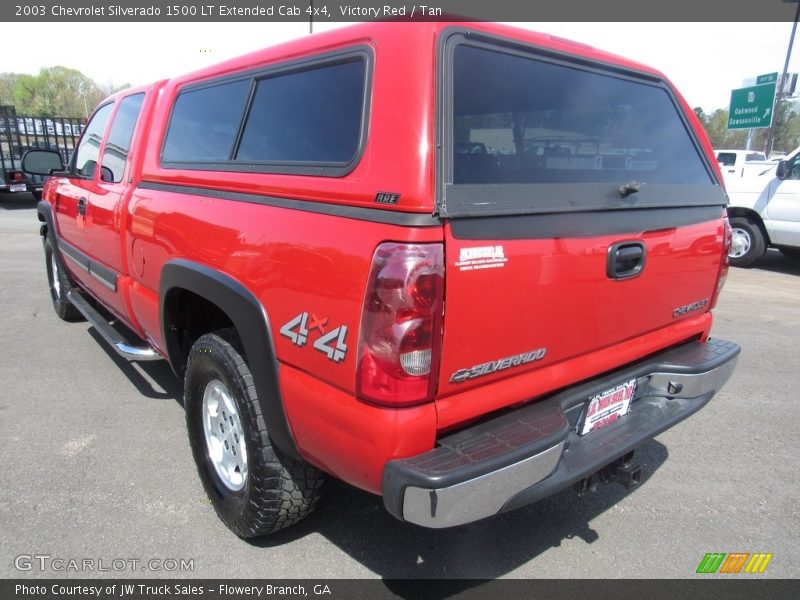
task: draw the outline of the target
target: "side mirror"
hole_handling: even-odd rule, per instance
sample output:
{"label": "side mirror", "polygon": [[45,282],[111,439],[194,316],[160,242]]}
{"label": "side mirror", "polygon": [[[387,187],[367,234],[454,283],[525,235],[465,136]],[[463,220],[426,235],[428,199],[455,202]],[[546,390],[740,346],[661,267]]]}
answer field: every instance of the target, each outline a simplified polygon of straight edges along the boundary
{"label": "side mirror", "polygon": [[106,182],[115,182],[114,175],[110,168],[105,166],[101,166],[101,181]]}
{"label": "side mirror", "polygon": [[787,179],[790,174],[791,168],[786,160],[780,160],[776,168],[776,178],[783,180]]}
{"label": "side mirror", "polygon": [[29,174],[36,175],[48,176],[54,171],[64,171],[64,165],[61,155],[58,151],[50,150],[36,150],[29,150],[24,153],[22,159],[21,164],[23,171]]}

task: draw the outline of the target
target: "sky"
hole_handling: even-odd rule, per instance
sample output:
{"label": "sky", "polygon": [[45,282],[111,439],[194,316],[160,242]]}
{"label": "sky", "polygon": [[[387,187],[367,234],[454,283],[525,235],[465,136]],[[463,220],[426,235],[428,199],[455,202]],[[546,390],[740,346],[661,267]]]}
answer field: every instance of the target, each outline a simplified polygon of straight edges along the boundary
{"label": "sky", "polygon": [[[19,48],[19,52],[3,52],[0,71],[35,74],[43,67],[59,65],[77,69],[101,84],[142,84],[183,74],[245,53],[292,39],[309,35],[307,23],[23,23],[3,28],[4,48]],[[564,37],[615,53],[659,69],[670,78],[692,107],[700,106],[707,112],[728,106],[731,90],[742,86],[743,80],[762,74],[782,71],[791,31],[791,23],[512,23],[517,26]],[[789,72],[800,72],[799,39],[792,54]],[[315,33],[347,24],[315,24]],[[98,44],[99,40],[117,40],[116,44]],[[48,40],[52,43],[32,44],[30,40]]]}

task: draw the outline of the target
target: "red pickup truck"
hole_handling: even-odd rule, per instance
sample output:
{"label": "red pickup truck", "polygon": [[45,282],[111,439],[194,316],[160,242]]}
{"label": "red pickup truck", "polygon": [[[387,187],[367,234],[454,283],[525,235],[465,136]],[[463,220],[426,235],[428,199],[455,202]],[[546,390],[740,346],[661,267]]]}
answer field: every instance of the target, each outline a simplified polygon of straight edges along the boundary
{"label": "red pickup truck", "polygon": [[382,496],[390,514],[426,527],[449,527],[510,510],[570,486],[613,480],[634,486],[642,475],[631,451],[704,406],[731,375],[740,347],[710,337],[712,311],[726,276],[731,232],[724,212],[727,201],[713,152],[693,113],[661,72],[564,39],[487,23],[368,23],[304,38],[174,79],[119,92],[97,107],[67,168],[54,153],[33,150],[24,157],[27,171],[51,174],[38,208],[53,306],[63,320],[85,317],[121,355],[131,360],[165,359],[183,380],[188,433],[200,476],[217,513],[236,534],[246,537],[270,533],[297,521],[315,507],[325,473]]}

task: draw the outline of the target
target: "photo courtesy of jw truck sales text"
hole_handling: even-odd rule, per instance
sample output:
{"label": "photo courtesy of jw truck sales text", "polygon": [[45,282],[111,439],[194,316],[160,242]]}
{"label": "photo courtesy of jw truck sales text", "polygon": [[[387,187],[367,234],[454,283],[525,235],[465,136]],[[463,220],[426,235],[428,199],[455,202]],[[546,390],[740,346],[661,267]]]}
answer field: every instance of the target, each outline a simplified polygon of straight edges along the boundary
{"label": "photo courtesy of jw truck sales text", "polygon": [[613,481],[633,490],[643,479],[636,449],[705,407],[734,372],[740,345],[711,336],[712,314],[726,280],[732,235],[719,165],[697,117],[664,74],[650,67],[557,37],[485,22],[368,22],[306,37],[185,75],[119,91],[101,102],[89,118],[68,164],[56,150],[32,149],[21,160],[26,173],[48,177],[37,210],[54,313],[65,321],[85,320],[126,361],[166,361],[181,384],[189,440],[200,481],[219,518],[236,536],[253,539],[294,525],[318,507],[326,480],[333,478],[380,496],[388,514],[425,528],[447,528],[492,518],[574,486],[584,493]]}
{"label": "photo courtesy of jw truck sales text", "polygon": [[289,585],[241,585],[231,584],[201,585],[197,584],[121,583],[87,585],[63,583],[46,585],[26,584],[17,583],[14,587],[14,592],[17,597],[45,597],[49,595],[63,597],[88,597],[101,598],[116,597],[120,598],[165,597],[175,598],[207,596],[214,597],[250,597],[254,598],[295,596],[302,597],[330,597],[332,593],[330,586],[325,584],[318,584],[307,586],[301,584]]}

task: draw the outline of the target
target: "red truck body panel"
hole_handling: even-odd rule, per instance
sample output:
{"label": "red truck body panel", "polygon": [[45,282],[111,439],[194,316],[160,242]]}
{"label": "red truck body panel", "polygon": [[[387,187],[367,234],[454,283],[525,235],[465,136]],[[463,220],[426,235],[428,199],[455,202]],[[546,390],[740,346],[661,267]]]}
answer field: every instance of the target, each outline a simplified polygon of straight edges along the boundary
{"label": "red truck body panel", "polygon": [[[122,182],[61,178],[49,181],[44,194],[53,207],[59,236],[119,276],[115,290],[68,262],[72,276],[111,312],[164,355],[168,354],[158,292],[165,263],[184,258],[225,274],[249,290],[261,304],[271,326],[282,400],[293,438],[304,460],[360,488],[380,494],[383,469],[389,460],[417,455],[433,449],[439,436],[499,411],[546,395],[691,339],[707,340],[712,318],[708,309],[675,317],[674,309],[715,295],[724,242],[722,211],[719,219],[680,227],[652,227],[607,235],[538,239],[459,240],[448,220],[419,227],[338,216],[255,201],[264,197],[330,207],[355,207],[395,214],[434,215],[438,190],[436,169],[438,42],[448,28],[462,27],[620,69],[626,69],[665,80],[658,71],[584,45],[541,34],[485,23],[369,23],[313,36],[254,53],[177,78],[117,94],[112,102],[137,93],[146,93]],[[368,47],[373,57],[366,142],[353,170],[341,177],[174,168],[161,166],[161,150],[176,97],[184,86],[354,47]],[[359,337],[368,277],[376,247],[385,242],[445,245],[444,327],[435,401],[397,410],[356,398]],[[309,327],[317,337],[346,325],[348,352],[337,363],[278,332],[302,312],[309,314]],[[624,239],[642,240],[649,260],[644,276],[624,282],[610,281],[605,274],[608,246]],[[541,359],[459,383],[451,379],[461,369],[546,347]],[[502,268],[463,272],[457,265],[462,250],[477,246],[502,246],[506,262]],[[681,108],[707,156],[712,149],[690,107],[678,96]],[[386,207],[374,203],[378,193],[400,193],[397,205]],[[85,217],[78,213],[79,198],[89,198]]]}

